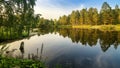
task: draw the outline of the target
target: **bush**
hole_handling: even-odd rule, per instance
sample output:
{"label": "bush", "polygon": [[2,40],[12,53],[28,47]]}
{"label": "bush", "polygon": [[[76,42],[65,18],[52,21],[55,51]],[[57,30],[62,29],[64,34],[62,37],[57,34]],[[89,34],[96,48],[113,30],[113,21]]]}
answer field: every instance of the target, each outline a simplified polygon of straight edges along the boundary
{"label": "bush", "polygon": [[27,59],[23,59],[9,58],[0,56],[0,68],[45,68],[45,67],[44,63],[43,63],[39,61],[31,60]]}

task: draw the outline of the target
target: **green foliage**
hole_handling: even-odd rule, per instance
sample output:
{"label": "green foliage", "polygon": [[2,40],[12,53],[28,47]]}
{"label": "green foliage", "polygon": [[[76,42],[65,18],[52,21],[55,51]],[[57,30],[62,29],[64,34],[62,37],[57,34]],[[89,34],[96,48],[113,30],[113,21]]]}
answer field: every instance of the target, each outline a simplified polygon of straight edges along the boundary
{"label": "green foliage", "polygon": [[111,8],[107,2],[104,2],[102,6],[101,13],[107,11],[111,11]]}
{"label": "green foliage", "polygon": [[[7,45],[3,45],[0,49],[0,68],[46,68],[45,65],[46,64],[38,60],[26,59],[20,58],[22,59],[17,58],[7,57],[4,55],[6,51],[9,47]],[[21,51],[22,49],[23,47],[24,49],[24,42],[21,42]],[[43,46],[43,45],[42,44],[42,46]]]}
{"label": "green foliage", "polygon": [[59,24],[66,25],[68,25],[68,17],[65,15],[59,18]]}
{"label": "green foliage", "polygon": [[100,12],[101,16],[102,23],[105,25],[106,24],[110,24],[108,23],[112,24],[111,20],[110,22],[111,18],[111,11],[112,11],[110,6],[108,6],[110,5],[106,3],[108,2],[104,2],[102,8]]}
{"label": "green foliage", "polygon": [[88,11],[88,24],[95,25],[97,25],[98,21],[98,12],[96,8],[90,8]]}
{"label": "green foliage", "polygon": [[49,28],[54,27],[55,24],[53,20],[52,19],[50,20],[42,18],[40,18],[39,20],[39,24],[38,22],[37,27],[44,29],[45,28]]}
{"label": "green foliage", "polygon": [[72,25],[73,26],[78,25],[76,26],[81,25],[104,25],[102,24],[107,25],[112,25],[110,24],[115,25],[120,23],[120,9],[118,5],[117,4],[113,10],[107,2],[104,2],[101,8],[100,12],[98,12],[98,11],[96,8],[92,8],[92,7],[88,9],[87,8],[83,8],[83,9],[79,11],[79,10],[74,11],[73,10],[71,14],[67,16],[65,15],[59,18],[58,23],[61,23],[58,25]]}
{"label": "green foliage", "polygon": [[76,25],[79,24],[79,20],[80,14],[78,10],[77,11],[73,11],[70,16],[70,22],[72,25]]}
{"label": "green foliage", "polygon": [[25,59],[21,59],[9,58],[4,57],[0,56],[0,68],[46,68],[44,63],[43,63],[39,61],[29,60]]}
{"label": "green foliage", "polygon": [[[4,40],[13,39],[21,37],[28,35],[29,35],[30,31],[30,27],[31,28],[37,27],[36,26],[39,21],[38,21],[40,16],[39,14],[35,15],[34,12],[34,7],[36,0],[3,0],[1,1],[0,2],[0,40]],[[26,33],[23,33],[24,32]]]}

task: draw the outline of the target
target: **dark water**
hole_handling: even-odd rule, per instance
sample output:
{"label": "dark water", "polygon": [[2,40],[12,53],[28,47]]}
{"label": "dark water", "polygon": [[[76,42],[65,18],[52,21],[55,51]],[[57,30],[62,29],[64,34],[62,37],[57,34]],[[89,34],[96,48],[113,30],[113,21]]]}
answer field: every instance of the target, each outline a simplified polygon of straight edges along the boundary
{"label": "dark water", "polygon": [[[37,34],[29,38],[9,43],[7,43],[7,46],[9,46],[8,50],[6,50],[10,52],[5,55],[9,56],[18,57],[29,58],[32,56],[34,56],[34,58],[38,58],[39,57],[41,59],[37,59],[46,63],[49,68],[120,68],[120,32],[118,31],[108,31],[92,30],[74,29],[56,29],[58,30],[42,31],[41,30],[35,33]],[[13,53],[10,53],[11,52]]]}

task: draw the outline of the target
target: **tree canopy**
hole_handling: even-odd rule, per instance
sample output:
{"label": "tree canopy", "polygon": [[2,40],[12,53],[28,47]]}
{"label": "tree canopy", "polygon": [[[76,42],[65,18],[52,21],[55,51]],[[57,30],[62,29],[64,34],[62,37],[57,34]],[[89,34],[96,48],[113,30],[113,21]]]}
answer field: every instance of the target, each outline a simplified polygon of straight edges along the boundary
{"label": "tree canopy", "polygon": [[[106,25],[111,24],[115,25],[116,24],[120,24],[120,9],[118,5],[117,4],[113,10],[107,2],[104,2],[102,6],[100,11],[97,10],[97,8],[94,8],[92,7],[88,9],[87,8],[83,8],[82,10],[79,11],[79,10],[74,11],[76,10],[72,11],[72,13],[71,14],[67,16],[65,15],[60,17],[58,21],[58,23],[61,23],[61,25],[70,25],[68,24],[75,25],[85,25],[83,24],[88,25]],[[65,21],[63,20],[68,19]]]}
{"label": "tree canopy", "polygon": [[39,21],[37,21],[39,18],[39,14],[35,15],[34,12],[34,8],[36,0],[0,0],[0,40],[2,37],[2,41],[4,39],[14,38],[19,36],[17,35],[22,36],[23,34],[23,32],[27,32],[28,35],[29,33],[29,31],[31,27],[35,27],[37,22]]}

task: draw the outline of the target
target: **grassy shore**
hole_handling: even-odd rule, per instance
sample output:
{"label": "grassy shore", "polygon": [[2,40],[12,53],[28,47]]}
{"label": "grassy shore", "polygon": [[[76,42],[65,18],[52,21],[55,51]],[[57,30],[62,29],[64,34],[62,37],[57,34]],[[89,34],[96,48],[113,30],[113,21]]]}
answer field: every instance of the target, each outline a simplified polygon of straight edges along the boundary
{"label": "grassy shore", "polygon": [[0,54],[0,68],[46,68],[44,64],[42,62],[28,59],[20,59],[12,58],[2,57]]}
{"label": "grassy shore", "polygon": [[[72,26],[72,28],[76,28],[85,29],[98,29],[104,31],[102,30],[113,31],[120,31],[120,25],[93,25],[95,26],[89,25],[82,25],[78,26]],[[65,27],[65,26],[64,25],[64,27]]]}
{"label": "grassy shore", "polygon": [[57,28],[72,28],[72,25],[59,25],[61,26],[57,26]]}

